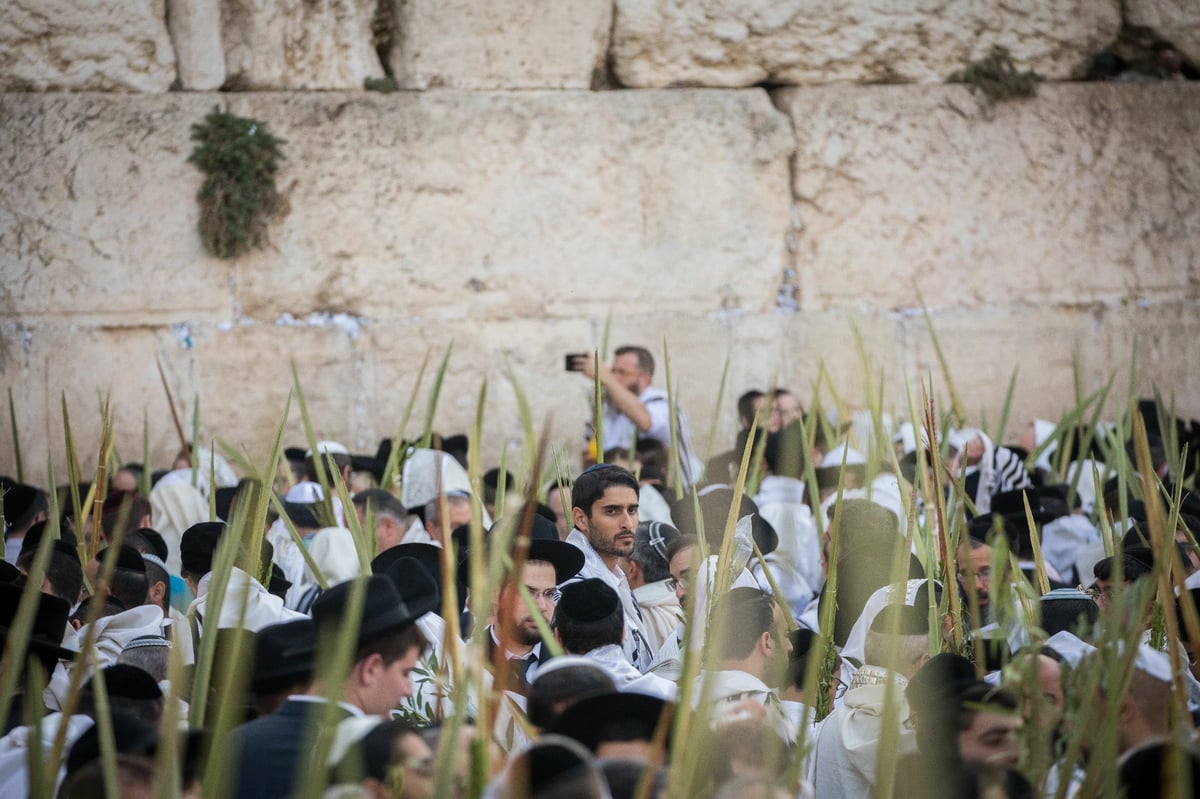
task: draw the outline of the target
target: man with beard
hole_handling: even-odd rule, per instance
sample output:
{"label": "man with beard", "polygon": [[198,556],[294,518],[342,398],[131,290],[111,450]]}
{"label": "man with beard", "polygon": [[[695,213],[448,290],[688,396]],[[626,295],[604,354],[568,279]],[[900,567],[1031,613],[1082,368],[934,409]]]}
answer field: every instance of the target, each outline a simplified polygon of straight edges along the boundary
{"label": "man with beard", "polygon": [[503,583],[494,600],[493,622],[486,630],[489,660],[498,671],[502,655],[510,664],[506,689],[523,696],[527,695],[530,683],[539,665],[549,658],[549,650],[542,645],[542,637],[536,619],[516,586],[524,585],[547,626],[551,624],[559,594],[558,586],[575,576],[584,565],[584,557],[577,548],[558,540],[553,522],[534,514],[527,558],[522,564],[519,575],[513,575]]}
{"label": "man with beard", "polygon": [[639,520],[639,484],[633,474],[620,467],[607,464],[599,464],[586,469],[575,482],[572,491],[572,515],[574,527],[565,541],[583,553],[584,564],[579,577],[600,579],[616,591],[622,602],[625,629],[623,647],[627,660],[643,674],[647,671],[653,658],[639,607],[634,597],[628,580],[618,563],[632,554]]}

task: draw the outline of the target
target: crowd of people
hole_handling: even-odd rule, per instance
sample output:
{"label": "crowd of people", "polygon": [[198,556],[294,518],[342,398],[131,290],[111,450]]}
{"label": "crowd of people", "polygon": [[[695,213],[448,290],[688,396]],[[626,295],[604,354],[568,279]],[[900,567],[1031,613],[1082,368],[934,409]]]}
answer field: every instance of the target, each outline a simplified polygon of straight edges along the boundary
{"label": "crowd of people", "polygon": [[273,485],[237,472],[212,449],[185,447],[165,473],[128,463],[92,485],[39,487],[2,477],[5,559],[0,564],[1,683],[11,686],[0,744],[0,796],[495,797],[1031,797],[1200,795],[1194,728],[1200,719],[1200,500],[1187,444],[1200,430],[1146,401],[1110,425],[1034,420],[1019,439],[1003,446],[981,430],[860,411],[840,420],[782,388],[745,392],[736,406],[741,429],[730,450],[701,462],[686,417],[654,382],[654,358],[644,347],[617,348],[610,366],[588,354],[568,356],[568,368],[601,387],[605,402],[588,428],[579,470],[536,469],[518,478],[499,466],[474,479],[465,435],[381,445],[375,455],[356,455],[332,439],[285,451]]}

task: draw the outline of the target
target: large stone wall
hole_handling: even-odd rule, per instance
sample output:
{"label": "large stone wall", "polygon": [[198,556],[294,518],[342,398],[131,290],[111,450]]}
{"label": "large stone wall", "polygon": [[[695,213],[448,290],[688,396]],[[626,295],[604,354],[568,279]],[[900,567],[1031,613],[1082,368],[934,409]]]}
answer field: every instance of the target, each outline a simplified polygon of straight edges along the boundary
{"label": "large stone wall", "polygon": [[[715,446],[731,436],[733,398],[747,386],[783,383],[807,395],[823,366],[842,397],[857,403],[865,383],[853,329],[888,382],[885,399],[899,413],[907,404],[902,382],[930,377],[944,402],[942,371],[918,306],[918,288],[929,306],[967,412],[996,421],[1011,370],[1020,367],[1011,425],[1073,405],[1073,355],[1090,390],[1128,369],[1136,339],[1139,389],[1173,391],[1181,411],[1200,415],[1200,371],[1186,368],[1186,353],[1200,332],[1195,140],[1200,130],[1200,85],[1062,85],[985,113],[965,88],[943,86],[719,90],[291,94],[11,94],[0,97],[0,160],[11,172],[0,192],[0,376],[13,393],[23,448],[39,469],[48,446],[61,466],[61,392],[66,392],[82,454],[95,447],[98,396],[112,396],[122,457],[140,457],[143,414],[148,413],[157,459],[176,445],[154,362],[161,361],[181,407],[198,398],[204,430],[261,456],[286,400],[294,360],[317,428],[366,452],[397,427],[424,355],[431,352],[427,383],[444,351],[454,343],[436,426],[447,431],[470,428],[482,380],[489,380],[485,430],[491,450],[520,435],[519,413],[506,376],[515,374],[539,421],[553,416],[554,440],[573,448],[586,413],[590,384],[561,370],[562,353],[599,346],[610,314],[612,344],[635,340],[670,350],[672,375],[704,449],[725,357],[731,361]],[[203,255],[196,232],[198,172],[187,163],[189,127],[215,105],[258,117],[288,142],[280,182],[287,199],[265,250],[226,263]],[[0,424],[0,471],[10,470],[11,430]],[[303,438],[294,410],[288,440]],[[423,395],[412,428],[424,421]]]}
{"label": "large stone wall", "polygon": [[1009,50],[1018,66],[1055,81],[1082,78],[1092,56],[1114,46],[1124,29],[1140,31],[1151,41],[1167,42],[1194,65],[1200,65],[1200,8],[1191,0],[1027,0],[1001,4],[980,0],[494,0],[42,0],[12,0],[0,5],[0,90],[36,90],[164,92],[175,86],[190,90],[359,90],[367,79],[392,75],[400,88],[524,89],[529,88],[588,88],[615,82],[627,87],[810,85],[853,83],[937,83],[997,46]]}
{"label": "large stone wall", "polygon": [[[177,446],[155,364],[160,362],[185,415],[198,398],[203,429],[260,458],[289,395],[293,361],[319,432],[367,452],[396,429],[427,353],[426,388],[443,354],[453,345],[435,425],[444,432],[471,428],[482,382],[489,381],[484,431],[490,453],[521,435],[510,375],[520,383],[539,423],[552,418],[553,440],[575,453],[591,385],[561,368],[564,352],[634,341],[670,351],[671,372],[701,448],[728,446],[734,398],[748,386],[788,385],[807,397],[822,373],[849,406],[883,373],[885,405],[906,416],[907,388],[929,378],[944,404],[946,380],[920,307],[928,305],[960,398],[973,420],[995,423],[1012,370],[1019,368],[1010,432],[1034,415],[1056,415],[1075,402],[1075,368],[1086,391],[1126,377],[1135,356],[1139,392],[1159,386],[1186,414],[1200,416],[1200,371],[1186,366],[1200,330],[1199,82],[1073,83],[1099,51],[1161,45],[1149,71],[1200,62],[1197,9],[1181,0],[1054,0],[996,5],[968,1],[566,0],[557,3],[378,0],[14,0],[0,10],[0,247],[0,384],[11,391],[27,469],[40,474],[49,449],[63,474],[61,396],[66,396],[82,458],[95,459],[100,398],[112,397],[121,457],[140,460],[144,416],[158,464]],[[197,235],[199,172],[188,163],[190,128],[215,106],[259,119],[288,143],[279,182],[284,198],[265,249],[228,262],[205,256]],[[945,76],[998,45],[1049,80],[1033,99],[987,106]],[[0,473],[12,472],[12,429],[0,422]],[[388,76],[402,92],[363,92],[364,81]],[[286,440],[303,440],[294,404]],[[409,432],[423,427],[424,388]]]}

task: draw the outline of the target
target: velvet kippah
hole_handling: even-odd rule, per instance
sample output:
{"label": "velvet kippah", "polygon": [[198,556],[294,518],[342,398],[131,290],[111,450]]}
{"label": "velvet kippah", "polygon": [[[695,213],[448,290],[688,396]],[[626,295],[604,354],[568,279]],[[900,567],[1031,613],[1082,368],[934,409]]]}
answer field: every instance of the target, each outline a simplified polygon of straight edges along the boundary
{"label": "velvet kippah", "polygon": [[[145,563],[141,554],[134,548],[122,545],[117,552],[115,567],[123,570],[141,573],[145,573]],[[96,553],[96,560],[103,564],[108,556],[109,547]]]}
{"label": "velvet kippah", "polygon": [[181,565],[185,571],[201,576],[211,571],[213,558],[220,537],[225,527],[221,522],[201,522],[191,526],[183,533],[180,543],[180,553]]}
{"label": "velvet kippah", "polygon": [[561,595],[557,605],[557,610],[574,621],[583,622],[591,622],[605,620],[621,610],[620,599],[615,590],[600,579],[590,578],[564,585],[561,590]]}

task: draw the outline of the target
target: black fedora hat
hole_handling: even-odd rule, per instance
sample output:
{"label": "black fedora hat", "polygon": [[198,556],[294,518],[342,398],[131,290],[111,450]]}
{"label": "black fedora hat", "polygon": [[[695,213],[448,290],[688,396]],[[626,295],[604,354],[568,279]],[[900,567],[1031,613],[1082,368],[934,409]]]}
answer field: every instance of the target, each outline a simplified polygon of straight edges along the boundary
{"label": "black fedora hat", "polygon": [[[699,533],[694,505],[698,504],[704,527],[704,534],[711,548],[719,548],[734,495],[733,488],[717,487],[703,490],[694,504],[691,497],[686,497],[674,508],[673,517],[677,527],[684,533]],[[738,519],[747,515],[752,515],[752,537],[764,556],[776,550],[779,541],[777,532],[761,515],[753,499],[742,494],[738,510]]]}
{"label": "black fedora hat", "polygon": [[[578,547],[559,539],[555,524],[542,515],[535,512],[532,516],[529,545],[527,560],[548,562],[554,567],[556,575],[556,584],[560,585],[578,574],[585,564],[584,554]],[[493,525],[489,532],[488,539],[492,540],[502,526],[521,523],[521,515],[498,520]]]}
{"label": "black fedora hat", "polygon": [[378,481],[382,481],[385,469],[392,450],[392,438],[384,438],[380,442],[374,455],[351,454],[350,458],[352,471],[367,472],[373,475]]}
{"label": "black fedora hat", "polygon": [[998,513],[1012,518],[1019,523],[1026,521],[1025,502],[1027,498],[1035,522],[1040,524],[1051,521],[1060,516],[1045,506],[1039,493],[1033,487],[1024,489],[1016,489],[995,494],[991,499],[991,512]]}
{"label": "black fedora hat", "polygon": [[669,750],[671,717],[676,704],[657,697],[631,692],[616,692],[591,697],[580,701],[568,708],[558,719],[550,731],[576,740],[594,753],[602,742],[605,729],[615,722],[640,724],[643,740],[652,741],[656,729],[664,715],[668,733],[665,744]]}
{"label": "black fedora hat", "polygon": [[[423,563],[414,558],[402,557],[394,560],[381,575],[390,580],[406,604],[412,607],[427,607],[434,612],[441,612],[442,595],[439,584]],[[463,597],[459,594],[460,604]]]}
{"label": "black fedora hat", "polygon": [[[433,580],[440,596],[442,589],[441,547],[427,543],[403,543],[392,547],[378,554],[371,562],[371,570],[373,574],[388,576],[392,565],[402,559],[416,559]],[[456,582],[459,610],[465,609],[466,593],[468,584],[465,555],[460,554],[456,576]],[[403,595],[405,588],[398,583],[397,588]]]}
{"label": "black fedora hat", "polygon": [[360,644],[378,636],[397,631],[415,622],[421,616],[437,607],[436,592],[418,598],[417,602],[411,604],[404,599],[389,578],[377,575],[347,581],[332,587],[317,598],[312,607],[312,617],[320,638],[324,631],[336,628],[344,623],[352,592],[359,584],[364,584],[365,592],[362,616],[358,628],[357,640]]}
{"label": "black fedora hat", "polygon": [[257,693],[268,693],[311,676],[314,670],[314,660],[316,644],[316,629],[312,618],[301,618],[264,627],[258,631],[254,644],[254,660],[250,687]]}
{"label": "black fedora hat", "polygon": [[[78,653],[61,645],[70,612],[70,605],[63,599],[48,594],[38,593],[34,595],[37,605],[28,642],[29,652],[57,659],[74,659]],[[0,643],[6,642],[20,604],[23,588],[12,583],[0,583]]]}

